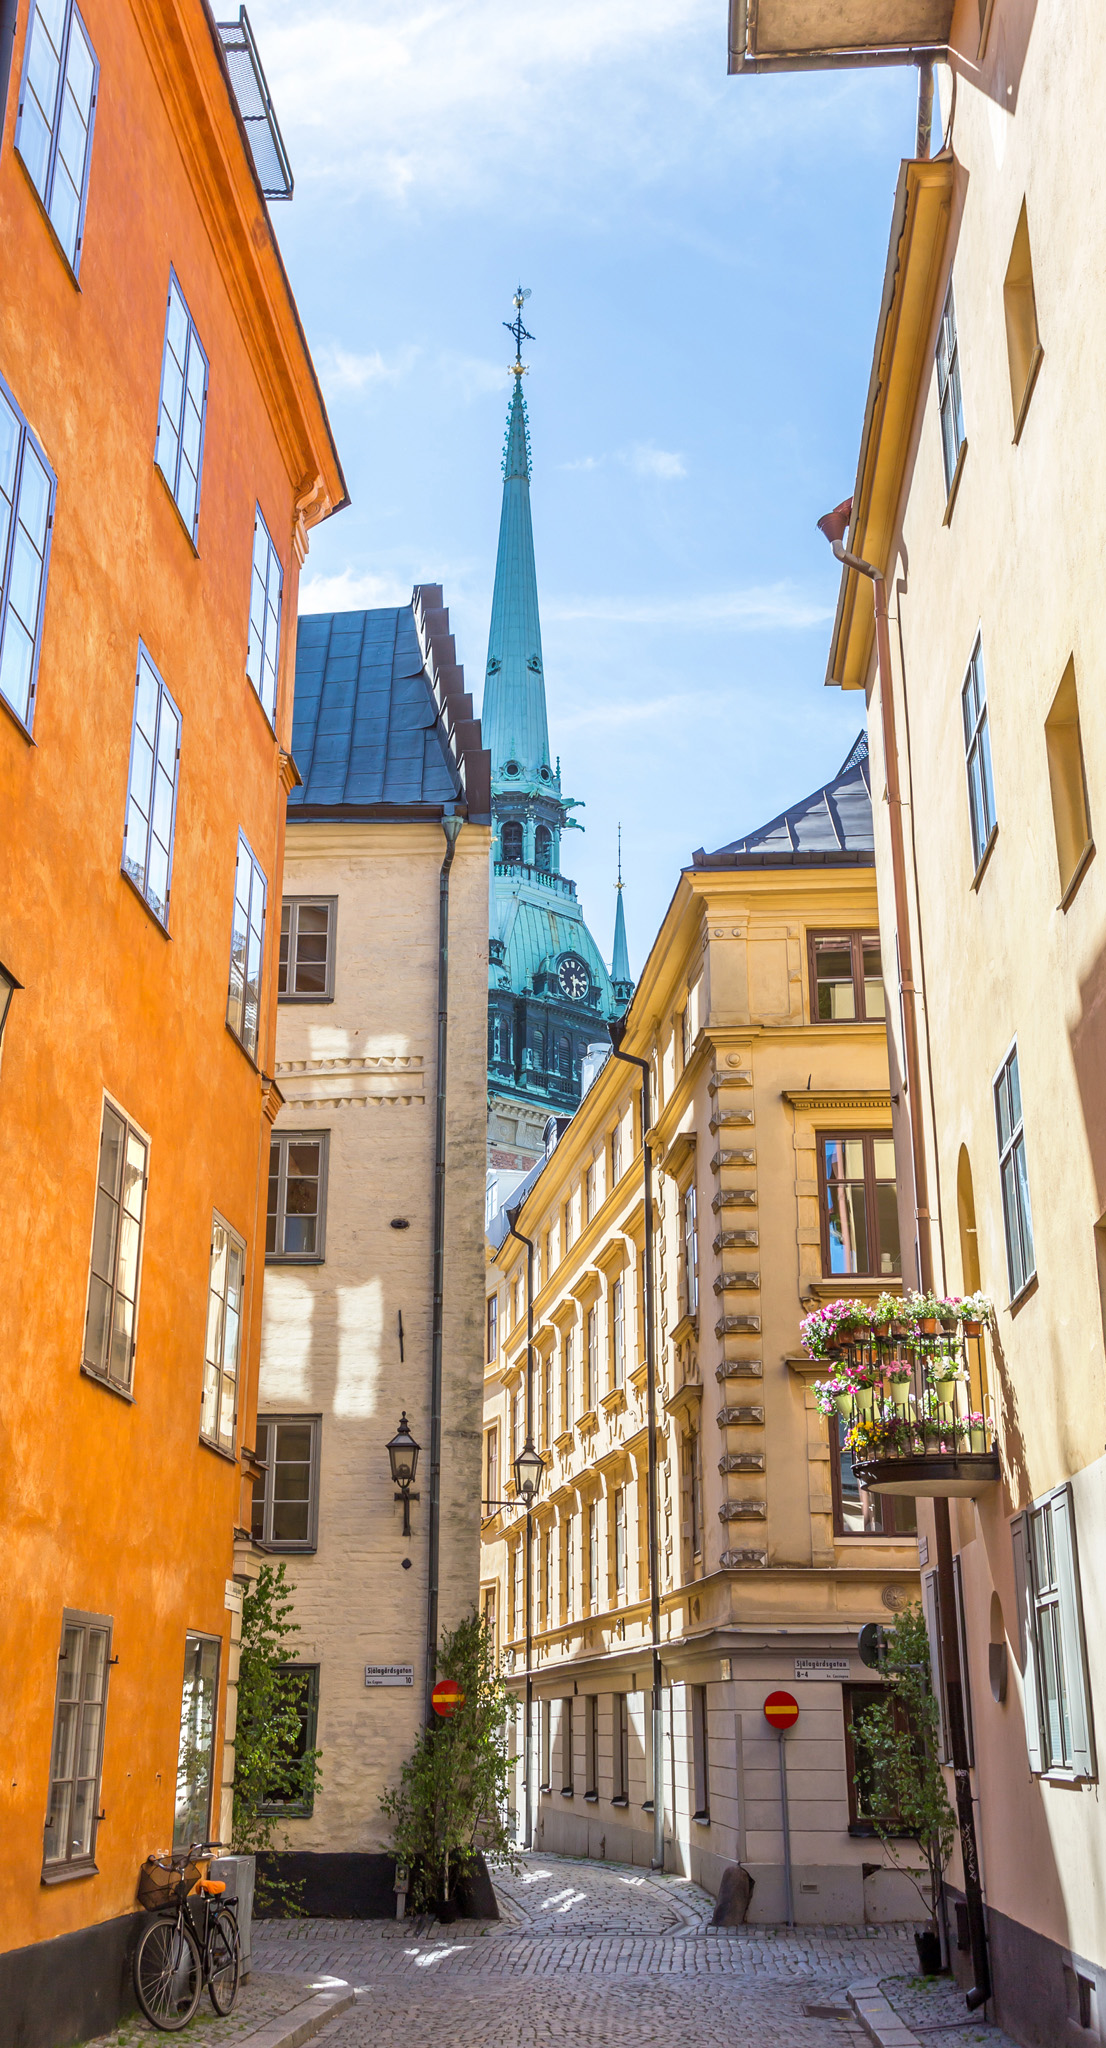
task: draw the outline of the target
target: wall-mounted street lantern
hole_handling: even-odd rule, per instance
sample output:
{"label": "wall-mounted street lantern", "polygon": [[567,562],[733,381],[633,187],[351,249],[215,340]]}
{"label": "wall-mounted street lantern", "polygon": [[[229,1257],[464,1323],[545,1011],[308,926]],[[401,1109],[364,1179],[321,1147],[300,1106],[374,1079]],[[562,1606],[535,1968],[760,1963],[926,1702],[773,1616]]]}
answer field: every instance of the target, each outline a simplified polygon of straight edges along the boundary
{"label": "wall-mounted street lantern", "polygon": [[421,1497],[411,1491],[421,1448],[411,1434],[405,1410],[396,1434],[387,1445],[392,1479],[398,1490],[394,1500],[402,1503],[404,1511],[403,1533],[407,1538],[411,1536],[410,1513],[410,1502]]}
{"label": "wall-mounted street lantern", "polygon": [[529,1436],[513,1462],[516,1490],[517,1495],[529,1507],[539,1491],[544,1471],[544,1461]]}

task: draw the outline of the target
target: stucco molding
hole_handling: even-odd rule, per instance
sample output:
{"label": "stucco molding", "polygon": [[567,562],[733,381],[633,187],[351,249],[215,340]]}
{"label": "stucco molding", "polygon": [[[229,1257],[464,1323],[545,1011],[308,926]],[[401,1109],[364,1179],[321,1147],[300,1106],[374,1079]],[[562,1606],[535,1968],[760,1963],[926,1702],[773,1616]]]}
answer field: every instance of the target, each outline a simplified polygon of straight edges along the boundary
{"label": "stucco molding", "polygon": [[371,1056],[276,1062],[276,1072],[285,1105],[307,1104],[332,1107],[409,1106],[426,1102],[424,1069],[421,1056]]}

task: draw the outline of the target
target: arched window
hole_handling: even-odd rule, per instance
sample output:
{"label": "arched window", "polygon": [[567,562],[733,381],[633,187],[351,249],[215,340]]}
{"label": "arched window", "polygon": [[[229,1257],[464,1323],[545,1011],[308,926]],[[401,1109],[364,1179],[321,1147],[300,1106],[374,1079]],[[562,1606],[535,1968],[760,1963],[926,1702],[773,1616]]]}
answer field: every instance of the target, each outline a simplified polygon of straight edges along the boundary
{"label": "arched window", "polygon": [[535,865],[540,871],[548,872],[552,871],[553,842],[552,833],[549,827],[540,823],[536,829],[535,844]]}
{"label": "arched window", "polygon": [[502,825],[501,836],[502,859],[505,864],[521,864],[523,856],[523,830],[521,822],[516,819],[508,819]]}

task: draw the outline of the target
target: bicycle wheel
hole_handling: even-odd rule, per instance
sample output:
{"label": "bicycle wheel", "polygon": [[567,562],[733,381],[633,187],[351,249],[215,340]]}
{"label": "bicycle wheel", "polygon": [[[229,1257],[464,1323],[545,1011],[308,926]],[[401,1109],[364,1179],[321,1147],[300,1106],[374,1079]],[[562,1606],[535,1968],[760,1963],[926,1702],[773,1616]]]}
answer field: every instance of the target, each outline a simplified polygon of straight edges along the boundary
{"label": "bicycle wheel", "polygon": [[239,1984],[241,1961],[240,1934],[235,1916],[228,1907],[220,1907],[213,1919],[206,1947],[206,1964],[208,1972],[208,1987],[212,2005],[217,2014],[224,2016],[230,2013],[236,2000]]}
{"label": "bicycle wheel", "polygon": [[159,2030],[175,2031],[184,2027],[192,2017],[198,2005],[202,1986],[202,1971],[199,1947],[194,1935],[186,1924],[165,1918],[154,1918],[145,1928],[138,1942],[133,1965],[134,1986],[138,2002],[147,2019]]}

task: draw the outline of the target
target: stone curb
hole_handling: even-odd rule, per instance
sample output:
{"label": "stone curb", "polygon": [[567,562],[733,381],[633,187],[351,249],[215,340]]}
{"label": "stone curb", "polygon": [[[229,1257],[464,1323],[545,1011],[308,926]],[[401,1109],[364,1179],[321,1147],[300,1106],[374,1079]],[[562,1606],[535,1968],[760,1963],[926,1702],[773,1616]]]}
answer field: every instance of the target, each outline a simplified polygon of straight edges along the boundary
{"label": "stone curb", "polygon": [[293,2008],[251,2033],[237,2038],[233,2048],[297,2048],[317,2035],[326,2024],[353,2005],[357,1995],[353,1988],[323,1992]]}
{"label": "stone curb", "polygon": [[846,1995],[847,2001],[863,2029],[877,2048],[922,2048],[917,2037],[898,2016],[880,1990],[877,1979],[860,1980],[847,1988]]}

